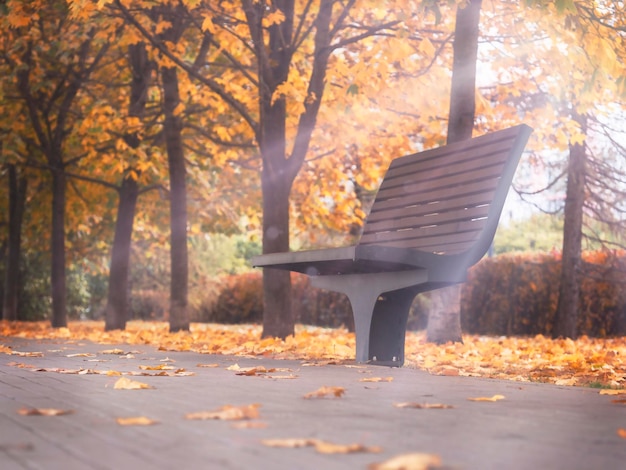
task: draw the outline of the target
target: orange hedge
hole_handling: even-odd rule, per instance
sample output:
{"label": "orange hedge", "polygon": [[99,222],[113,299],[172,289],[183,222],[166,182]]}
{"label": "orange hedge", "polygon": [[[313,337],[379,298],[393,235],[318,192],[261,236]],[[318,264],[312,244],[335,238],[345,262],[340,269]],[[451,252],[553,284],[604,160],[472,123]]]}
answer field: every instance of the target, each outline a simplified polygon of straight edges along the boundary
{"label": "orange hedge", "polygon": [[[462,293],[461,322],[463,331],[472,334],[520,335],[551,334],[557,305],[561,269],[560,254],[515,254],[485,259],[471,269]],[[626,257],[622,254],[612,256],[603,252],[584,253],[581,274],[580,312],[578,322],[578,334],[596,337],[621,336],[626,334]]]}

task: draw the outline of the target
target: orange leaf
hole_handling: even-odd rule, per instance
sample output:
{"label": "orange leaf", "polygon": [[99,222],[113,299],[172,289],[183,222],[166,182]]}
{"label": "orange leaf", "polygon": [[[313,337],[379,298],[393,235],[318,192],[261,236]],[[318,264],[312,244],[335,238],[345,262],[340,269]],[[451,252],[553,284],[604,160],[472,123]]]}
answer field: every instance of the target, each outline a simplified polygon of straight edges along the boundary
{"label": "orange leaf", "polygon": [[143,416],[137,416],[139,417],[134,417],[116,418],[116,422],[120,425],[125,426],[136,426],[134,425],[144,426],[156,424],[159,422]]}
{"label": "orange leaf", "polygon": [[603,389],[598,393],[601,395],[617,395],[626,394],[626,390],[620,389],[621,390],[611,389]]}
{"label": "orange leaf", "polygon": [[394,457],[381,463],[376,463],[369,466],[367,470],[429,470],[441,467],[442,464],[441,459],[438,455],[422,453],[409,453],[407,454],[402,454]]}
{"label": "orange leaf", "polygon": [[57,416],[71,414],[75,412],[72,410],[66,410],[50,408],[22,408],[17,410],[18,414],[25,416]]}
{"label": "orange leaf", "polygon": [[618,436],[622,438],[626,439],[626,429],[622,428],[619,428],[617,431]]}
{"label": "orange leaf", "polygon": [[226,405],[214,411],[204,411],[186,414],[184,418],[192,420],[208,420],[212,419],[225,420],[237,420],[254,419],[259,417],[259,413],[258,408],[262,405],[258,404],[250,404],[252,405],[236,406]]}
{"label": "orange leaf", "polygon": [[304,396],[305,399],[316,398],[321,398],[333,395],[336,397],[341,397],[345,392],[345,388],[342,387],[324,386],[317,390],[306,394]]}
{"label": "orange leaf", "polygon": [[486,402],[496,402],[496,401],[505,399],[505,396],[501,395],[494,395],[491,397],[483,397],[469,398],[467,399],[471,401]]}
{"label": "orange leaf", "polygon": [[149,389],[153,389],[154,387],[148,384],[141,382],[132,380],[125,377],[122,377],[116,381],[114,385],[114,389],[123,390],[128,390]]}

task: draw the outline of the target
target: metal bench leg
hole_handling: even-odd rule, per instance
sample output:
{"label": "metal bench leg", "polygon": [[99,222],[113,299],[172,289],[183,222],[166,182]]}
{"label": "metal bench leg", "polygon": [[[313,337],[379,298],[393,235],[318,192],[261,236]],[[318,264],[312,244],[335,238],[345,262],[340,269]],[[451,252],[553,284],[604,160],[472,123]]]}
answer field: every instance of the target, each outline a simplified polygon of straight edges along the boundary
{"label": "metal bench leg", "polygon": [[369,360],[374,364],[401,367],[404,362],[405,339],[406,327],[410,308],[416,294],[414,289],[404,289],[396,291],[384,293],[379,296],[373,310],[369,334]]}
{"label": "metal bench leg", "polygon": [[371,360],[376,364],[383,365],[401,366],[404,361],[404,336],[409,309],[414,295],[414,290],[405,288],[426,282],[427,278],[426,270],[387,273],[311,276],[311,284],[316,287],[344,293],[348,296],[352,307],[355,325],[356,345],[356,362],[367,362]]}

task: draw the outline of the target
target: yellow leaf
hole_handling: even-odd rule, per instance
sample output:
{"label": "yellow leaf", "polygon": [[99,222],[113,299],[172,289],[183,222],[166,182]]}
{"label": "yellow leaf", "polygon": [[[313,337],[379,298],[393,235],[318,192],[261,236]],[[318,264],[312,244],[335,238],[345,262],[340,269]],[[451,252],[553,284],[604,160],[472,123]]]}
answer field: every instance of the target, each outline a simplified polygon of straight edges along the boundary
{"label": "yellow leaf", "polygon": [[304,396],[305,399],[316,398],[321,398],[329,396],[334,395],[334,397],[341,397],[345,392],[345,388],[341,387],[327,386],[323,386],[317,390],[306,394]]}
{"label": "yellow leaf", "polygon": [[617,390],[615,389],[603,389],[598,393],[601,395],[617,395],[626,394],[626,390],[624,389]]}
{"label": "yellow leaf", "polygon": [[192,420],[209,420],[213,419],[224,420],[239,420],[254,419],[259,417],[259,413],[258,408],[262,405],[258,404],[250,404],[252,405],[236,406],[226,405],[214,411],[204,411],[186,414],[184,418]]}
{"label": "yellow leaf", "polygon": [[116,381],[114,385],[114,389],[123,390],[153,389],[154,387],[148,384],[141,382],[132,380],[125,377],[122,377]]}
{"label": "yellow leaf", "polygon": [[116,418],[116,422],[120,425],[125,426],[142,426],[153,425],[158,423],[158,421],[153,420],[144,416],[140,416],[136,417],[124,417]]}
{"label": "yellow leaf", "polygon": [[467,399],[471,401],[486,402],[494,402],[505,399],[505,396],[496,394],[491,397],[483,397],[469,398]]}
{"label": "yellow leaf", "polygon": [[367,470],[431,470],[442,466],[441,457],[435,454],[417,453],[408,453],[396,456],[381,463],[376,463],[369,466]]}
{"label": "yellow leaf", "polygon": [[389,382],[393,381],[393,377],[389,376],[390,377],[373,377],[363,378],[358,381],[360,382]]}
{"label": "yellow leaf", "polygon": [[196,363],[196,367],[203,368],[215,368],[219,367],[219,364],[215,363],[207,364],[198,363],[197,365]]}
{"label": "yellow leaf", "polygon": [[160,365],[153,366],[139,365],[139,369],[144,370],[172,370],[175,368],[172,366],[164,364],[160,364]]}
{"label": "yellow leaf", "polygon": [[17,410],[18,414],[25,416],[57,416],[71,414],[75,412],[72,410],[66,410],[50,408],[22,408]]}
{"label": "yellow leaf", "polygon": [[316,451],[325,454],[337,454],[360,453],[379,453],[383,450],[378,446],[374,446],[368,447],[358,443],[345,445],[341,444],[337,444],[320,440],[316,440],[314,444]]}

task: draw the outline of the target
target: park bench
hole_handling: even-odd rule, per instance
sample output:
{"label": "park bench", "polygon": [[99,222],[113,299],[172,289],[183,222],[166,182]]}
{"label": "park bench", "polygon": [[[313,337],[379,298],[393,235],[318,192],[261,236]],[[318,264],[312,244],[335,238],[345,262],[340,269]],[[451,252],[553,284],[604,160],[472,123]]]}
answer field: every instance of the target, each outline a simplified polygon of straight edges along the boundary
{"label": "park bench", "polygon": [[485,255],[492,243],[505,200],[521,155],[532,129],[524,124],[478,137],[395,159],[391,163],[380,186],[358,242],[355,246],[260,255],[252,259],[253,266],[294,271],[308,275],[313,286],[347,294],[351,304],[355,325],[357,362],[367,362],[398,367],[403,364],[406,326],[410,307],[417,294],[466,281],[467,270]]}

